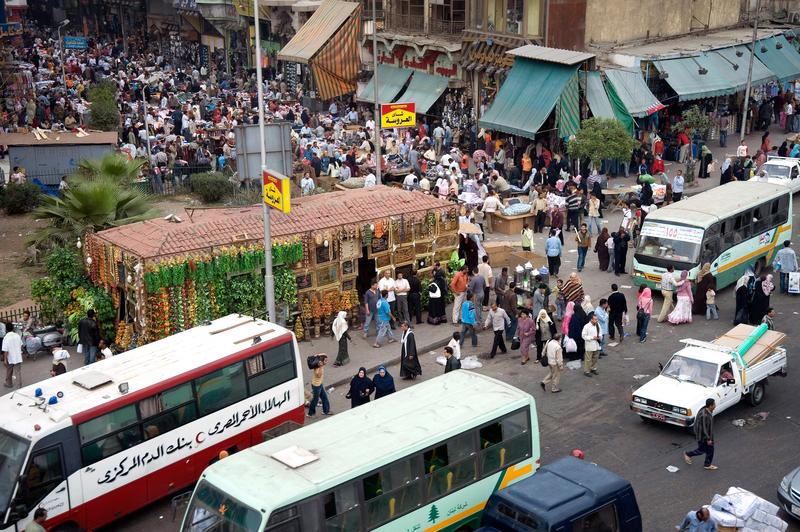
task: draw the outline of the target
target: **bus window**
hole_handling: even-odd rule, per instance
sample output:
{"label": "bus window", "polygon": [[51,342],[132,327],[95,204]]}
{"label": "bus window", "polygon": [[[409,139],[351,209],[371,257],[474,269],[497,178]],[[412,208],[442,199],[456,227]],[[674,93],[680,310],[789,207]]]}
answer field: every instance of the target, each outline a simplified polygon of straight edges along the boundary
{"label": "bus window", "polygon": [[[432,463],[426,470],[427,477],[426,481],[428,500],[435,499],[476,480],[476,470],[474,441],[472,433],[465,433],[450,439],[445,444],[432,450],[437,452],[446,457],[447,463],[437,466]],[[424,453],[425,463],[429,464],[428,453]],[[436,459],[431,456],[431,462]]]}
{"label": "bus window", "polygon": [[579,531],[616,532],[620,530],[619,528],[616,510],[613,502],[589,514],[583,516],[572,522],[572,530]]}
{"label": "bus window", "polygon": [[419,506],[422,500],[418,470],[420,466],[417,457],[409,457],[396,462],[364,478],[362,482],[366,504],[367,528],[374,528],[399,516]]}
{"label": "bus window", "polygon": [[341,486],[326,494],[322,495],[322,499],[325,521],[325,529],[329,532],[357,532],[361,530],[361,513],[358,507],[358,498],[355,484],[350,483]]}
{"label": "bus window", "polygon": [[247,397],[247,392],[244,367],[242,363],[236,363],[196,379],[195,384],[198,400],[200,416],[207,415],[242,400]]}
{"label": "bus window", "polygon": [[82,445],[81,451],[84,465],[90,465],[102,459],[110,456],[120,451],[131,447],[141,442],[142,438],[135,404],[130,404],[81,424],[78,428]]}
{"label": "bus window", "polygon": [[26,474],[25,486],[23,491],[25,504],[28,510],[35,508],[42,499],[64,480],[64,471],[62,465],[61,453],[58,448],[51,448],[51,449],[32,455]]}
{"label": "bus window", "polygon": [[770,222],[770,218],[767,214],[768,205],[763,205],[756,208],[752,211],[752,217],[753,233],[759,233],[766,230],[769,226]]}
{"label": "bus window", "polygon": [[246,365],[250,396],[256,394],[289,381],[296,377],[296,370],[293,343],[289,342],[270,348],[247,360]]}
{"label": "bus window", "polygon": [[529,419],[526,411],[519,411],[480,429],[479,433],[481,448],[481,469],[484,476],[510,465],[530,455]]}
{"label": "bus window", "polygon": [[191,504],[187,511],[187,517],[183,531],[188,532],[246,532],[260,529],[261,519],[259,512],[243,504],[202,480],[196,490]]}
{"label": "bus window", "polygon": [[197,419],[197,411],[191,382],[187,382],[139,402],[139,409],[142,420],[144,439],[150,439]]}

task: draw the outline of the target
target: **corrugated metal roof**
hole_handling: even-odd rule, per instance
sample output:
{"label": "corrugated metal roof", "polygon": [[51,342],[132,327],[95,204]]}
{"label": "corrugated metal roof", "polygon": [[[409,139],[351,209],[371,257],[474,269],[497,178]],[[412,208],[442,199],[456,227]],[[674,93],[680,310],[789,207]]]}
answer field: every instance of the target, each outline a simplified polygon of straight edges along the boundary
{"label": "corrugated metal roof", "polygon": [[544,47],[530,44],[513,49],[506,52],[508,54],[529,59],[561,64],[568,65],[575,65],[587,60],[596,57],[591,53],[555,48]]}
{"label": "corrugated metal roof", "polygon": [[116,145],[118,140],[117,132],[87,131],[88,136],[78,137],[74,132],[53,132],[44,130],[47,139],[38,140],[33,133],[8,133],[0,134],[0,145],[11,146],[41,146],[66,145]]}
{"label": "corrugated metal roof", "polygon": [[277,55],[278,60],[299,62],[305,64],[319,51],[350,16],[360,4],[339,0],[326,0],[300,29],[290,41]]}

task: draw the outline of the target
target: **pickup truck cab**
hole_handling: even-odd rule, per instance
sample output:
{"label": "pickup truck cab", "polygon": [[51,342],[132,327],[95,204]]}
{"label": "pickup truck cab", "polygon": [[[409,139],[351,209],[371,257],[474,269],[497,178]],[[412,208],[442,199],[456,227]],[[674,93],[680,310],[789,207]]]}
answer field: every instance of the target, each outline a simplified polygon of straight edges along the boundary
{"label": "pickup truck cab", "polygon": [[747,397],[751,405],[756,406],[763,401],[768,377],[775,375],[785,375],[787,370],[787,357],[785,349],[776,344],[786,338],[784,334],[767,330],[770,343],[755,344],[741,357],[729,342],[720,341],[734,331],[740,331],[735,337],[740,338],[756,328],[746,325],[740,325],[713,343],[687,339],[682,341],[686,346],[672,356],[657,376],[633,392],[630,409],[643,418],[686,427],[693,426],[696,414],[705,404],[706,398],[714,398],[716,402],[715,416]]}
{"label": "pickup truck cab", "polygon": [[641,532],[642,524],[640,512],[631,483],[598,465],[571,457],[566,457],[542,467],[533,475],[493,494],[489,499],[482,515],[481,526],[476,532],[518,531],[533,532],[577,532],[582,531]]}
{"label": "pickup truck cab", "polygon": [[770,156],[765,164],[762,166],[754,177],[749,180],[757,182],[760,178],[758,174],[764,171],[767,182],[778,184],[782,184],[789,187],[793,193],[800,191],[800,159],[796,158],[784,157]]}

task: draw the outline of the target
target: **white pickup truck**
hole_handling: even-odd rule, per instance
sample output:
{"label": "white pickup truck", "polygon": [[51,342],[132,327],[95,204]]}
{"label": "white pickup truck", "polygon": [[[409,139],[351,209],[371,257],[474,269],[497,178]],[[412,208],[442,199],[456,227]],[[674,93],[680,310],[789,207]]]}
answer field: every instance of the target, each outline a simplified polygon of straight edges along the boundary
{"label": "white pickup truck", "polygon": [[749,180],[753,181],[757,181],[761,179],[759,175],[762,171],[765,175],[767,182],[778,184],[782,184],[789,187],[793,193],[800,191],[800,159],[787,157],[770,156],[754,177]]}
{"label": "white pickup truck", "polygon": [[[689,339],[681,340],[686,346],[672,356],[662,370],[660,374],[633,392],[629,408],[644,419],[649,419],[686,427],[692,426],[697,413],[705,404],[706,398],[714,398],[716,402],[715,416],[746,397],[754,407],[762,402],[768,377],[775,375],[785,376],[787,371],[787,351],[779,345],[785,338],[784,334],[768,330],[768,340],[757,343],[740,357],[735,345],[756,328],[746,325],[740,325],[712,343]],[[733,343],[729,335],[735,331]]]}

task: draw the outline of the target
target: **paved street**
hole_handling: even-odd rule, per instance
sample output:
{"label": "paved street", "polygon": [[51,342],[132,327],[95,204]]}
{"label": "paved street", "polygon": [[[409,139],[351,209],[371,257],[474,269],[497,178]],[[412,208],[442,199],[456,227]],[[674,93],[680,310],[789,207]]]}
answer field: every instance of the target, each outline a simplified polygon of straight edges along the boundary
{"label": "paved street", "polygon": [[[716,417],[716,464],[721,468],[715,472],[704,471],[700,465],[688,466],[682,462],[682,452],[694,448],[694,437],[687,431],[674,427],[641,421],[628,407],[631,391],[658,372],[657,363],[665,361],[680,345],[678,339],[689,337],[708,340],[728,329],[733,311],[733,290],[729,286],[718,295],[721,318],[717,323],[701,319],[679,327],[651,322],[647,344],[639,344],[634,337],[608,350],[609,356],[601,360],[599,376],[587,380],[579,371],[566,370],[562,380],[563,393],[555,395],[543,392],[538,384],[546,370],[534,362],[521,367],[518,353],[499,355],[493,361],[485,357],[492,339],[488,332],[481,333],[477,350],[465,347],[464,356],[478,354],[484,367],[476,370],[511,383],[536,397],[539,414],[542,460],[545,464],[578,448],[585,452],[586,458],[614,471],[632,481],[642,512],[646,531],[668,530],[680,521],[688,510],[709,502],[715,493],[723,493],[731,486],[741,486],[777,503],[775,493],[782,476],[799,463],[795,443],[800,437],[800,413],[796,407],[800,384],[793,369],[800,344],[792,329],[800,308],[797,298],[774,294],[770,303],[777,309],[776,327],[789,333],[790,372],[788,378],[771,378],[764,402],[757,409],[743,402]],[[177,529],[180,517],[173,523],[171,504],[168,498],[109,526],[108,530],[152,532]],[[607,286],[615,281],[622,285],[631,305],[634,289],[628,276],[617,277],[596,271],[596,260],[591,256],[582,277],[595,303],[608,292]],[[350,364],[340,371],[351,374],[368,361],[375,365],[398,356],[397,343],[376,351],[357,335],[353,335]],[[444,368],[435,362],[435,353],[421,353],[424,379],[440,374]],[[336,386],[331,396],[334,412],[347,409],[346,386]],[[313,347],[307,342],[300,344],[303,355],[315,350],[329,350],[325,339],[319,339]],[[443,337],[455,329],[448,325],[433,329]],[[397,379],[397,366],[389,368],[401,389],[409,384]],[[574,264],[574,253],[566,252],[567,262],[566,271]],[[800,524],[783,515],[790,523],[789,531],[800,530]],[[765,421],[757,421],[753,416],[761,411],[769,414]],[[745,419],[746,425],[740,428],[730,423],[735,419]],[[665,468],[673,464],[681,470],[670,474]],[[425,331],[425,339],[436,338],[432,331]],[[655,311],[660,308],[661,300],[656,298]],[[45,368],[46,360],[35,363]]]}

